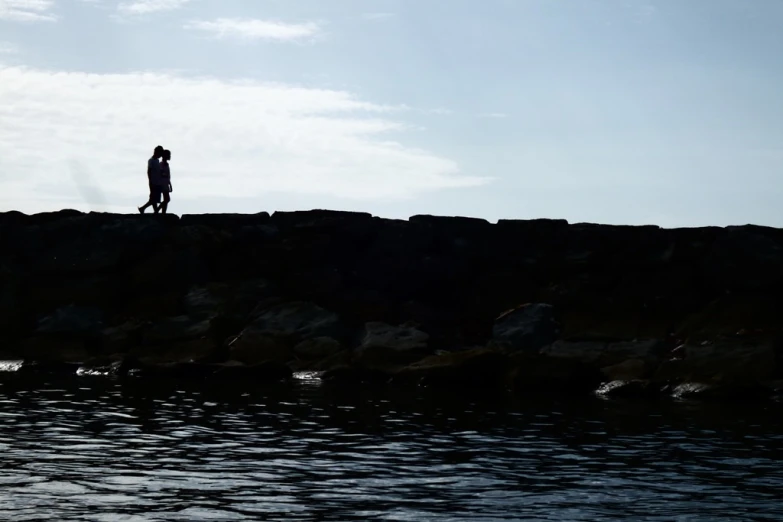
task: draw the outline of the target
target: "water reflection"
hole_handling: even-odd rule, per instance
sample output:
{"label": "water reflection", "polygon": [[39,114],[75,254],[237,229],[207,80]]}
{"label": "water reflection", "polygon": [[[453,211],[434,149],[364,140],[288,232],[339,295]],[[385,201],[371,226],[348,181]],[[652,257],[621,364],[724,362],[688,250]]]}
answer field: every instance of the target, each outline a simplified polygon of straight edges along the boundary
{"label": "water reflection", "polygon": [[774,403],[755,406],[560,400],[464,399],[448,395],[374,391],[337,393],[305,381],[293,387],[247,391],[229,388],[200,388],[192,383],[119,382],[87,378],[29,384],[7,377],[0,384],[0,447],[4,464],[0,472],[0,512],[13,520],[167,521],[172,520],[630,520],[780,520],[783,516],[780,492],[783,485],[783,405]]}

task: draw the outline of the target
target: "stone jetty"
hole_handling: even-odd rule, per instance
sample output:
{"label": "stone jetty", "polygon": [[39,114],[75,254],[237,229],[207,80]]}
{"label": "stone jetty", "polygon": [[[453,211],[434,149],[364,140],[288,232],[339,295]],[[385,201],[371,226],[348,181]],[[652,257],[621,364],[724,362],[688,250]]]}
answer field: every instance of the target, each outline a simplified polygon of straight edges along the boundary
{"label": "stone jetty", "polygon": [[45,214],[0,213],[0,359],[22,361],[19,374],[66,373],[114,375],[120,378],[190,378],[218,387],[227,379],[250,384],[286,380],[295,372],[318,372],[326,385],[455,387],[463,391],[495,389],[522,394],[544,393],[597,394],[608,397],[666,397],[723,399],[772,397],[783,388],[783,230],[756,226],[663,229],[656,226],[616,226],[549,220],[502,220],[494,224],[480,219],[418,215],[406,220],[383,219],[369,214],[321,210],[293,212],[167,216],[102,214],[66,210]]}

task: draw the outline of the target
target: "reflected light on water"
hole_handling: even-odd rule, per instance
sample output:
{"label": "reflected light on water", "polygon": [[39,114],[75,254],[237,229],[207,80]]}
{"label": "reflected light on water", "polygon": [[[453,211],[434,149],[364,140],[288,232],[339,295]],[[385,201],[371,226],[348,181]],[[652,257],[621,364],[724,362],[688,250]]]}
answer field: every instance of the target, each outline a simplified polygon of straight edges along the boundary
{"label": "reflected light on water", "polygon": [[417,521],[600,520],[783,520],[780,497],[783,475],[783,405],[655,403],[496,397],[479,400],[425,391],[333,390],[310,378],[290,386],[250,389],[192,383],[117,381],[101,378],[79,378],[32,382],[8,375],[0,380],[0,513],[9,520],[190,521],[245,520],[413,520]]}

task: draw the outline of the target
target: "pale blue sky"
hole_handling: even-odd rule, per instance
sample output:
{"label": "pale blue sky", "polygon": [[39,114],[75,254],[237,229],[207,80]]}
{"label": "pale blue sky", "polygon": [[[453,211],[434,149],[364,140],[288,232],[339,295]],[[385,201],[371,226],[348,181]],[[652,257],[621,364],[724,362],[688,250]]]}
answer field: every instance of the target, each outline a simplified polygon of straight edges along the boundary
{"label": "pale blue sky", "polygon": [[502,218],[563,218],[573,221],[674,226],[756,224],[783,226],[783,0],[0,0],[0,208],[32,212],[66,207],[130,212],[145,199],[145,161],[158,142],[172,149],[173,211],[184,213],[329,208],[368,211],[380,216],[404,218],[419,213]]}

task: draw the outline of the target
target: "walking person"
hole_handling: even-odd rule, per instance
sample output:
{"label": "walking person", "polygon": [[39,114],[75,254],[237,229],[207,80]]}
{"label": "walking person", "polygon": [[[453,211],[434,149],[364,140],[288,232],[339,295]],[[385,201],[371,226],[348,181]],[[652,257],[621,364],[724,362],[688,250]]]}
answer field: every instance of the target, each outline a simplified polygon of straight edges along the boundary
{"label": "walking person", "polygon": [[159,145],[155,147],[153,155],[148,161],[147,172],[150,192],[148,201],[142,206],[137,208],[142,215],[148,207],[152,206],[155,213],[159,213],[159,208],[161,196],[161,168],[159,160],[163,155],[164,151],[163,147]]}
{"label": "walking person", "polygon": [[163,215],[167,213],[168,205],[170,201],[170,194],[173,190],[171,183],[171,179],[169,163],[171,156],[171,152],[168,150],[164,150],[162,156],[162,161],[160,165],[160,174],[161,190],[163,198],[163,202],[159,207]]}

